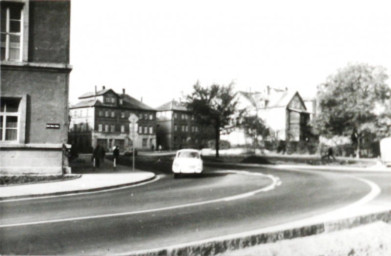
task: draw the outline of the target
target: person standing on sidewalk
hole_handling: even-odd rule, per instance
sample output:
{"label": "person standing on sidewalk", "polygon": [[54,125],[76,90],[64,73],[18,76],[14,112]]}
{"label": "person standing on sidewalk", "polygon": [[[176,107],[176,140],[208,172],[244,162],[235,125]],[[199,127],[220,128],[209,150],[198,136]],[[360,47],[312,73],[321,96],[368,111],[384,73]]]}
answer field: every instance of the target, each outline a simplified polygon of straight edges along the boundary
{"label": "person standing on sidewalk", "polygon": [[113,167],[115,170],[118,162],[119,154],[119,147],[117,146],[116,145],[113,151]]}
{"label": "person standing on sidewalk", "polygon": [[92,158],[93,163],[93,167],[99,168],[103,149],[99,144],[97,144],[93,151]]}

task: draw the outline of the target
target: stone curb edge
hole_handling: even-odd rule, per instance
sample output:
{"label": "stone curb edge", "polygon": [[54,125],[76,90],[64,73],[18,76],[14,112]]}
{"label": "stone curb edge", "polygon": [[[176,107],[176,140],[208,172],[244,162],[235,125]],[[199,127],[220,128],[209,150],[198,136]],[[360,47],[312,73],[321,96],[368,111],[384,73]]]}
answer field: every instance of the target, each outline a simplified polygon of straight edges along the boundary
{"label": "stone curb edge", "polygon": [[323,166],[301,165],[273,165],[254,163],[219,163],[207,162],[206,164],[210,166],[233,165],[239,166],[242,167],[258,167],[274,169],[289,169],[287,168],[294,169],[315,170],[324,171],[337,172],[335,171],[342,172],[382,172],[384,173],[391,172],[391,168],[371,168],[355,167],[333,166]]}
{"label": "stone curb edge", "polygon": [[118,188],[123,187],[140,184],[146,182],[150,181],[156,178],[155,174],[149,178],[133,182],[117,184],[117,185],[106,186],[88,189],[81,189],[69,191],[62,191],[50,193],[34,194],[30,194],[18,196],[0,197],[0,202],[3,201],[7,200],[20,199],[24,199],[41,197],[46,196],[55,196],[71,194],[75,194],[87,192],[103,191],[104,190]]}
{"label": "stone curb edge", "polygon": [[184,245],[168,247],[164,249],[148,250],[120,255],[139,256],[185,256],[189,255],[196,256],[209,256],[259,245],[276,242],[284,240],[320,234],[329,233],[372,223],[378,221],[382,221],[387,223],[391,223],[391,209],[386,211],[359,216],[316,224],[293,228],[286,229],[278,231],[264,232],[255,232],[252,234],[241,236],[211,240]]}

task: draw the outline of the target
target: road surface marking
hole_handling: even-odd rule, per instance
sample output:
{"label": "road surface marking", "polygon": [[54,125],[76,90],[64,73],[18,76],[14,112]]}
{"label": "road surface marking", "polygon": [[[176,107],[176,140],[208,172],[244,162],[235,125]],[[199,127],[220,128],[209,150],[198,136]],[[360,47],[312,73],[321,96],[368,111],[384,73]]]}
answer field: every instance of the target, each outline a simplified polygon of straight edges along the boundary
{"label": "road surface marking", "polygon": [[166,211],[178,209],[183,208],[192,207],[223,202],[231,201],[236,200],[255,195],[255,194],[269,191],[277,187],[277,183],[280,179],[274,176],[257,173],[257,174],[245,171],[242,172],[238,171],[225,171],[228,173],[232,173],[245,175],[262,176],[271,179],[272,183],[266,187],[252,191],[237,195],[216,199],[198,202],[179,205],[146,210],[119,213],[105,214],[89,216],[81,217],[66,218],[60,219],[30,222],[22,223],[10,224],[6,224],[0,225],[0,228],[9,228],[14,227],[35,225],[56,223],[74,221],[88,220],[102,218],[115,217],[128,216],[133,215],[150,213],[162,211]]}
{"label": "road surface marking", "polygon": [[[135,254],[139,255],[166,250],[170,251],[179,248],[183,248],[196,245],[203,244],[211,243],[215,241],[221,241],[240,238],[243,237],[247,237],[264,233],[285,230],[302,226],[306,226],[316,224],[320,221],[316,218],[328,215],[328,213],[321,215],[292,222],[288,223],[255,230],[243,232],[210,238],[202,240],[179,244],[177,245],[172,245],[165,247],[156,248],[145,250],[132,251],[116,255],[124,255]],[[347,206],[341,208],[334,211],[328,212],[332,214],[349,209],[353,209],[358,206],[360,206],[372,200],[380,194],[381,190],[379,186],[373,182],[369,180],[348,175],[345,175],[360,181],[368,185],[371,189],[371,191],[363,197],[357,201]],[[302,170],[298,170],[299,172]]]}

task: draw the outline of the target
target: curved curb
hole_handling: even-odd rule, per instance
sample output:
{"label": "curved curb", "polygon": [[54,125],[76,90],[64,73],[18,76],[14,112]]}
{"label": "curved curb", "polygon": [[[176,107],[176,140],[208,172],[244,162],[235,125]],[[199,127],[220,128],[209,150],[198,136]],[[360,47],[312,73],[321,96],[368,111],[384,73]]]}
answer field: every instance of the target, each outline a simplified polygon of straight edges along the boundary
{"label": "curved curb", "polygon": [[74,194],[78,194],[91,192],[102,191],[110,189],[118,188],[136,185],[156,179],[157,176],[154,174],[150,177],[145,179],[132,182],[124,183],[113,185],[98,187],[94,188],[78,189],[70,191],[62,191],[49,193],[35,194],[29,194],[17,196],[1,197],[0,198],[0,204],[2,201],[11,200],[24,199],[35,198],[51,196],[57,196]]}
{"label": "curved curb", "polygon": [[141,255],[152,256],[183,256],[187,255],[200,256],[207,256],[232,251],[263,244],[272,243],[288,239],[291,239],[332,232],[355,227],[371,223],[378,221],[382,221],[387,223],[391,223],[391,209],[386,211],[359,216],[327,222],[286,229],[278,231],[272,231],[268,232],[256,231],[254,233],[242,236],[238,235],[215,240],[212,239],[199,242],[191,243],[177,246],[173,246],[162,249],[140,251],[122,255],[143,256]]}

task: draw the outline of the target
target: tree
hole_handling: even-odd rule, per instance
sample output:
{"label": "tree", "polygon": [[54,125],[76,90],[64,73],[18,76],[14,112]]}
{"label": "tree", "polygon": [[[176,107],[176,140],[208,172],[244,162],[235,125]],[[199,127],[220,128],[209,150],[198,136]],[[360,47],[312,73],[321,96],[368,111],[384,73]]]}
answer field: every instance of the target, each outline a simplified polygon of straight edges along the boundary
{"label": "tree", "polygon": [[202,125],[214,127],[216,150],[216,157],[220,157],[219,156],[220,129],[230,123],[232,116],[235,112],[237,103],[234,99],[236,94],[233,91],[233,85],[232,83],[227,86],[223,86],[215,84],[209,87],[201,87],[198,82],[193,87],[193,92],[187,96],[187,106],[194,114],[197,120]]}
{"label": "tree", "polygon": [[263,139],[270,135],[270,131],[268,127],[265,124],[262,119],[261,119],[256,115],[251,115],[249,116],[245,114],[243,114],[239,119],[239,127],[241,127],[246,135],[252,138],[254,147],[256,147],[258,143],[258,139],[261,135]]}
{"label": "tree", "polygon": [[328,78],[325,83],[318,87],[317,98],[320,112],[315,120],[313,124],[320,134],[329,137],[336,135],[341,135],[350,137],[356,146],[358,157],[360,151],[361,143],[361,139],[370,134],[372,135],[377,133],[376,124],[378,120],[378,115],[375,110],[378,107],[384,105],[387,100],[391,97],[390,87],[385,82],[388,77],[384,68],[372,66],[365,64],[358,64],[354,65],[349,65]]}

